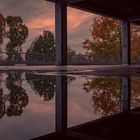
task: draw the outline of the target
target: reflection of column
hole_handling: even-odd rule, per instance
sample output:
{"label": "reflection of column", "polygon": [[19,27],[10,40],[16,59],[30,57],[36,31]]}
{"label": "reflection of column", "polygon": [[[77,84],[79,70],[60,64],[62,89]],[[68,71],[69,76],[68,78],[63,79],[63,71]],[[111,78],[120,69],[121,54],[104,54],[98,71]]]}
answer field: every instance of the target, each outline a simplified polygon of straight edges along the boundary
{"label": "reflection of column", "polygon": [[130,78],[128,77],[122,77],[122,95],[123,103],[122,101],[123,107],[123,111],[129,111],[130,109],[130,94],[131,90],[130,83]]}
{"label": "reflection of column", "polygon": [[55,20],[56,24],[55,22],[56,38],[56,65],[66,65],[67,63],[67,5],[65,1],[61,0],[57,0],[55,6]]}
{"label": "reflection of column", "polygon": [[66,132],[67,126],[67,77],[63,76],[57,76],[56,79],[56,132],[57,132],[61,133]]}
{"label": "reflection of column", "polygon": [[125,20],[123,20],[122,23],[122,64],[130,64],[130,22]]}

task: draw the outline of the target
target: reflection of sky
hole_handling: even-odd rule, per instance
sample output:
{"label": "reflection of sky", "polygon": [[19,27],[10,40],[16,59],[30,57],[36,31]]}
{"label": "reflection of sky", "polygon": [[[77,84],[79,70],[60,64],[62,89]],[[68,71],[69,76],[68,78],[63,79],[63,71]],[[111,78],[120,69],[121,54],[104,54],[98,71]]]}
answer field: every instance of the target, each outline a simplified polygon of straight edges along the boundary
{"label": "reflection of sky", "polygon": [[[24,23],[28,26],[29,30],[29,36],[26,42],[23,46],[23,48],[28,48],[33,40],[45,30],[49,30],[53,32],[54,34],[54,25],[55,21],[54,16],[55,16],[54,9],[54,4],[46,1],[44,0],[1,0],[0,8],[0,12],[5,16],[9,15],[16,16],[21,16],[23,19]],[[84,39],[89,37],[90,33],[89,32],[92,21],[94,15],[89,13],[80,11],[81,10],[77,10],[70,8],[68,8],[68,45],[78,52],[84,52],[84,51],[81,46]]]}
{"label": "reflection of sky", "polygon": [[21,116],[13,117],[8,117],[4,116],[0,121],[0,139],[5,140],[10,140],[8,139],[17,140],[24,140],[36,137],[47,134],[47,133],[54,132],[55,130],[54,125],[55,127],[54,120],[55,122],[54,114],[55,116],[54,109],[55,111],[54,104],[54,99],[48,102],[44,102],[43,100],[43,96],[42,98],[35,94],[31,88],[29,86],[25,80],[23,83],[23,88],[26,89],[26,93],[28,94],[29,98],[29,102],[27,106],[23,109],[23,112]]}
{"label": "reflection of sky", "polygon": [[[29,98],[29,102],[27,106],[23,108],[23,112],[21,116],[14,117],[8,117],[5,115],[0,121],[0,138],[3,140],[13,139],[14,140],[23,140],[32,138],[47,134],[55,131],[55,98],[49,101],[50,102],[45,102],[43,101],[43,97],[39,97],[31,88],[29,84],[25,79],[22,83],[22,87],[25,89],[27,94]],[[85,82],[84,78],[76,78],[76,80],[73,80],[70,84],[68,88],[68,125],[69,127],[75,125],[89,121],[100,117],[100,114],[96,115],[93,112],[92,106],[90,103],[91,94],[88,94],[84,92],[83,87],[83,83]],[[5,82],[2,82],[1,86],[4,88],[4,94],[5,94],[9,93],[5,86]],[[4,76],[3,74],[3,81],[6,77],[5,74]],[[22,76],[23,80],[26,76]]]}
{"label": "reflection of sky", "polygon": [[[25,75],[22,75],[23,80],[21,85],[25,89],[27,94],[29,98],[29,102],[27,106],[23,108],[23,112],[21,116],[14,117],[7,117],[6,115],[1,119],[0,120],[0,140],[10,140],[8,139],[17,140],[24,140],[33,138],[50,133],[55,131],[55,97],[51,100],[49,102],[45,102],[43,101],[43,97],[39,97],[31,88],[29,84],[25,79]],[[84,89],[83,88],[83,84],[87,82],[86,78],[84,77],[78,76],[74,76],[77,78],[70,82],[69,84],[68,82],[68,127],[74,126],[77,125],[100,118],[102,116],[100,112],[95,113],[94,106],[92,106],[91,102],[92,94],[93,96],[93,91],[86,93]],[[139,81],[140,79],[136,77],[131,77],[131,101],[132,107],[138,107],[139,105],[139,101],[140,97],[139,92],[140,83]],[[1,75],[0,73],[0,87],[2,87],[4,91],[4,94],[8,94],[9,92],[6,88],[5,84],[6,74]],[[93,77],[88,76],[88,78],[99,79],[97,78],[111,79],[115,81],[117,80],[120,81],[122,77],[99,77],[91,76]],[[119,91],[123,89],[123,87],[128,87],[125,85],[120,88],[121,84],[116,91]],[[115,97],[117,97],[112,95],[111,98],[115,101]],[[113,84],[113,88],[116,88],[115,84]],[[116,99],[120,99],[119,95]],[[92,90],[94,90],[93,88],[92,86]],[[100,90],[102,91],[102,87]],[[117,110],[120,111],[122,110]]]}
{"label": "reflection of sky", "polygon": [[[29,98],[29,102],[27,106],[23,108],[23,112],[21,116],[14,117],[8,117],[5,115],[0,121],[0,137],[2,140],[6,140],[10,139],[15,140],[22,140],[29,139],[44,135],[55,131],[55,96],[52,100],[43,102],[43,97],[41,97],[34,92],[31,88],[29,84],[26,80],[23,80],[21,83],[22,87],[25,89],[27,94]],[[83,88],[83,84],[87,82],[85,77],[76,76],[76,79],[75,79],[69,83],[68,84],[68,127],[74,126],[77,125],[100,118],[102,116],[100,112],[94,113],[94,108],[91,103],[92,93],[86,93],[84,89]],[[3,88],[4,90],[4,94],[10,93],[9,92],[6,88],[4,83],[0,84]],[[25,79],[25,77],[23,74],[21,78]],[[3,81],[6,77],[7,76],[3,76]]]}
{"label": "reflection of sky", "polygon": [[72,83],[68,89],[68,126],[71,127],[69,126],[79,125],[79,124],[94,120],[99,118],[102,116],[98,113],[99,114],[94,114],[92,106],[90,102],[91,100],[92,94],[88,93],[86,93],[83,89],[83,85],[85,81],[85,78],[77,78],[76,80],[72,82]]}

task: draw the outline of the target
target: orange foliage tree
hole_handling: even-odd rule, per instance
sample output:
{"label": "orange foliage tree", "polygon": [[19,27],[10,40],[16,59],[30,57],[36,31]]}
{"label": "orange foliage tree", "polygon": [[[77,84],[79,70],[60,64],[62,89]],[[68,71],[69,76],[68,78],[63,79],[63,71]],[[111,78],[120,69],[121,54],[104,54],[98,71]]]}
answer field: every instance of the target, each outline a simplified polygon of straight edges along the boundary
{"label": "orange foliage tree", "polygon": [[86,39],[83,44],[83,48],[86,50],[86,54],[93,58],[95,60],[99,59],[100,58],[104,59],[105,58],[113,59],[117,60],[120,59],[121,47],[120,48],[121,40],[121,29],[120,22],[116,20],[111,19],[111,18],[99,16],[99,17],[94,18],[93,24],[92,25],[90,29],[91,35],[91,39]]}
{"label": "orange foliage tree", "polygon": [[[93,23],[90,29],[91,35],[90,39],[85,39],[85,41],[83,43],[83,47],[86,51],[86,54],[90,56],[94,60],[99,60],[103,59],[108,60],[114,60],[114,64],[116,62],[121,62],[118,60],[121,60],[121,22],[117,20],[115,20],[111,18],[99,16],[94,18]],[[139,46],[140,42],[140,28],[139,26],[135,24],[131,24],[131,60],[136,61],[134,60],[139,59],[140,54],[140,50]]]}

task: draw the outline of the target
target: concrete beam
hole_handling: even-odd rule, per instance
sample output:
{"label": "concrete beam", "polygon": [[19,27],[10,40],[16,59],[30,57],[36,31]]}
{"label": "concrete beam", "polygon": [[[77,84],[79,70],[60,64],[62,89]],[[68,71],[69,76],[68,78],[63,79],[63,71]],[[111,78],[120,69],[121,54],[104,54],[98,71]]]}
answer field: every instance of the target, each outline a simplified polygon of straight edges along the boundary
{"label": "concrete beam", "polygon": [[131,57],[130,42],[130,21],[124,20],[122,22],[122,64],[128,64],[128,66],[131,62],[130,63],[131,59],[130,61]]}
{"label": "concrete beam", "polygon": [[55,3],[55,23],[56,39],[56,65],[67,65],[67,6],[66,2],[61,0],[57,0]]}

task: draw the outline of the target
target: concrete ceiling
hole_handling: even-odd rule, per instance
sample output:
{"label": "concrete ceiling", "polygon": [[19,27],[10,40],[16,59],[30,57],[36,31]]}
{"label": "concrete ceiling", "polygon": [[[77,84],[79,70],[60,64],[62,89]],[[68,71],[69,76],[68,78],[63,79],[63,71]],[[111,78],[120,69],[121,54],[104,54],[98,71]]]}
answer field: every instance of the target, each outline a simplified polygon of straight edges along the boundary
{"label": "concrete ceiling", "polygon": [[[111,17],[113,17],[119,19],[127,19],[135,21],[135,20],[139,22],[140,20],[140,0],[62,0],[65,1],[69,6],[74,7],[83,10],[99,14],[104,15]],[[55,2],[58,0],[47,0],[50,1]]]}

